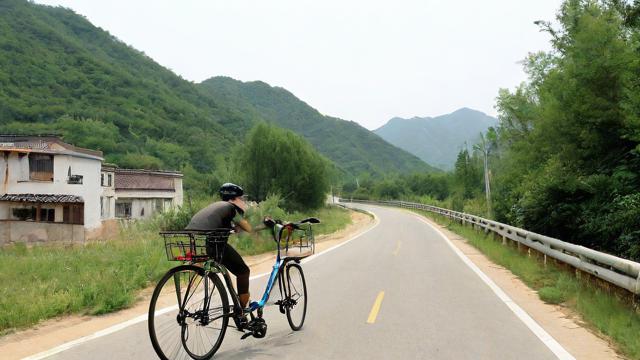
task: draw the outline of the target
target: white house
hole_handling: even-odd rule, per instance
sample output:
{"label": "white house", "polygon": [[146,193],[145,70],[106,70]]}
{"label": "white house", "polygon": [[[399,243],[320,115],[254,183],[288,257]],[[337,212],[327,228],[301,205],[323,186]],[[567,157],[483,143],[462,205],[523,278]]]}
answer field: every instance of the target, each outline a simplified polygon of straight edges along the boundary
{"label": "white house", "polygon": [[0,243],[19,241],[29,242],[68,239],[72,241],[85,239],[85,231],[101,228],[99,196],[102,191],[98,177],[103,159],[102,152],[79,148],[63,142],[55,136],[34,136],[0,135],[0,215]]}
{"label": "white house", "polygon": [[[103,172],[110,180],[112,170],[114,181],[112,185],[115,196],[115,203],[105,214],[113,214],[116,218],[137,219],[144,219],[175,206],[181,206],[183,202],[182,176],[180,172],[114,168],[113,170],[103,167]],[[105,197],[103,204],[111,203],[110,197]],[[109,187],[105,186],[106,194],[112,191]],[[112,213],[110,209],[114,209]]]}
{"label": "white house", "polygon": [[11,242],[80,241],[98,237],[109,237],[118,231],[118,219],[132,219],[147,218],[158,212],[183,203],[182,174],[178,172],[122,169],[110,164],[103,164],[102,152],[79,148],[63,142],[56,136],[34,136],[0,135],[0,245]]}

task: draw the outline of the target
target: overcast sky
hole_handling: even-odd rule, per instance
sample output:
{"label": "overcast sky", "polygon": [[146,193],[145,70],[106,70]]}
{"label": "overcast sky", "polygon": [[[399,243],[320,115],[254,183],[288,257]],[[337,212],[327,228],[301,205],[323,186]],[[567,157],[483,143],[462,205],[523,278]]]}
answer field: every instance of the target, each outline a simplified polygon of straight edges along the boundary
{"label": "overcast sky", "polygon": [[451,112],[461,107],[470,107],[495,116],[495,99],[499,88],[512,88],[526,79],[519,62],[530,52],[550,49],[549,38],[532,23],[536,20],[553,20],[561,0],[464,0],[460,1],[408,0],[377,1],[373,0],[225,0],[121,0],[99,1],[75,0],[35,0],[39,3],[68,7],[188,80],[199,82],[213,76],[224,75],[244,81],[260,80],[285,88],[324,114],[356,121],[371,130],[379,127],[392,117],[435,116]]}

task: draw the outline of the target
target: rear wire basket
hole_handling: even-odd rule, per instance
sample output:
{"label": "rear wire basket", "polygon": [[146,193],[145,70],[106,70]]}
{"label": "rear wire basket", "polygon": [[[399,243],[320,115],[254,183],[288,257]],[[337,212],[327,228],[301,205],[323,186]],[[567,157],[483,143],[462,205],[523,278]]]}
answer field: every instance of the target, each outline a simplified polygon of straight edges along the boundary
{"label": "rear wire basket", "polygon": [[315,241],[311,224],[300,224],[298,229],[285,226],[282,231],[280,239],[281,249],[281,256],[285,257],[300,258],[309,256],[315,253]]}
{"label": "rear wire basket", "polygon": [[231,231],[228,229],[220,229],[211,231],[169,231],[159,232],[164,239],[167,258],[170,261],[197,262],[203,262],[210,259],[220,263],[224,255],[224,249]]}

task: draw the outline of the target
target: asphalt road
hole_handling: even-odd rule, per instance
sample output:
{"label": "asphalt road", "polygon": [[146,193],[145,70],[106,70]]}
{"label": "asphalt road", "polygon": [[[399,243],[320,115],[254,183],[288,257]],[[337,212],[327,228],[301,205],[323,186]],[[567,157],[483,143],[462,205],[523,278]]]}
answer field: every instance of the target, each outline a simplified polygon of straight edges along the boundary
{"label": "asphalt road", "polygon": [[[230,328],[215,359],[499,359],[555,359],[555,355],[453,251],[434,229],[410,214],[401,210],[361,205],[378,216],[380,224],[363,235],[324,255],[317,257],[303,265],[309,290],[309,304],[306,323],[300,332],[291,331],[285,318],[274,305],[266,309],[265,318],[269,327],[266,338],[240,340],[240,333]],[[156,359],[149,340],[146,321],[93,340],[52,356],[47,359]],[[257,297],[263,292],[266,276],[252,281],[251,292]],[[378,297],[382,297],[375,319],[371,319],[372,308]]]}

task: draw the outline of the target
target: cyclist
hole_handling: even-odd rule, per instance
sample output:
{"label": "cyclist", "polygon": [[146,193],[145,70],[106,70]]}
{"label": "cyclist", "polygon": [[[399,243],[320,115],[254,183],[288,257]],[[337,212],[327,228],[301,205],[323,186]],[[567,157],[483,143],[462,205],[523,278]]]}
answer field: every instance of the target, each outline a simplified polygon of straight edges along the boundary
{"label": "cyclist", "polygon": [[[220,187],[219,192],[222,201],[215,202],[204,208],[194,215],[185,230],[195,230],[208,231],[218,229],[233,229],[237,231],[243,230],[247,232],[251,232],[252,228],[248,221],[243,218],[247,205],[243,198],[244,192],[241,186],[231,183],[225,183]],[[225,246],[224,253],[221,263],[232,273],[236,276],[238,297],[242,308],[245,309],[249,300],[249,284],[250,270],[236,250],[227,243]]]}

